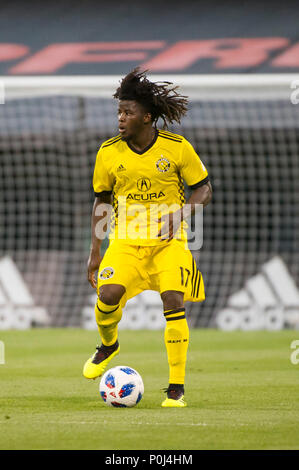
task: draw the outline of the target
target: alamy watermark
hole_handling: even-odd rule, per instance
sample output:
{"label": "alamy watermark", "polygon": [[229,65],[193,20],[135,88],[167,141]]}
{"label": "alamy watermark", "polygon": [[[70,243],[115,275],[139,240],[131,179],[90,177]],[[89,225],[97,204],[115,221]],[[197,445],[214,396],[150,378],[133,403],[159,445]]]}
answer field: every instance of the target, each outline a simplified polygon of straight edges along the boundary
{"label": "alamy watermark", "polygon": [[134,203],[128,204],[126,196],[119,196],[114,203],[114,207],[108,204],[99,204],[96,209],[95,215],[99,218],[95,228],[95,233],[97,238],[103,240],[110,229],[109,239],[128,240],[162,240],[160,241],[175,239],[188,241],[188,246],[190,250],[198,250],[202,247],[203,241],[203,204],[185,204],[182,208],[179,204],[151,203],[150,204]]}
{"label": "alamy watermark", "polygon": [[290,360],[293,365],[295,365],[299,364],[299,340],[293,340],[290,346],[291,349],[294,349],[290,356]]}
{"label": "alamy watermark", "polygon": [[294,90],[294,91],[291,92],[290,99],[291,103],[295,105],[299,103],[299,79],[296,79],[291,82],[290,88]]}
{"label": "alamy watermark", "polygon": [[5,363],[5,346],[4,342],[0,340],[0,365],[6,364]]}

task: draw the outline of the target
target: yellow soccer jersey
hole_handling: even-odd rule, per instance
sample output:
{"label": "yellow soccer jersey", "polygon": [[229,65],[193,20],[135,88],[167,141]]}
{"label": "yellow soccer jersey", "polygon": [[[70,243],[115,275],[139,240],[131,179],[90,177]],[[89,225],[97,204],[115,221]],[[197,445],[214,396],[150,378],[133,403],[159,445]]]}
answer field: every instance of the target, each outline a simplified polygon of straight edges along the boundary
{"label": "yellow soccer jersey", "polygon": [[[156,222],[158,215],[174,212],[185,204],[184,187],[184,181],[192,190],[208,182],[208,172],[192,146],[184,137],[167,131],[157,130],[154,140],[144,151],[140,152],[134,149],[119,135],[103,143],[98,152],[95,165],[93,180],[93,185],[95,196],[99,196],[102,192],[111,192],[113,199],[114,217],[109,239],[120,238],[131,244],[152,246],[162,243],[156,236],[159,227]],[[186,240],[186,222],[181,237]]]}

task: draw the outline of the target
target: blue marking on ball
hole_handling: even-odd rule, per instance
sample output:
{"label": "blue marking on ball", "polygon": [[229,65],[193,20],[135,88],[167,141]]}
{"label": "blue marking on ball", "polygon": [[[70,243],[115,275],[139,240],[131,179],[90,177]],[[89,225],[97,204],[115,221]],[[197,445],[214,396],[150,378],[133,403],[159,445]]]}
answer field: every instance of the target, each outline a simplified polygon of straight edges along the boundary
{"label": "blue marking on ball", "polygon": [[129,375],[136,375],[136,373],[132,368],[126,367],[122,367],[124,368],[120,368],[120,370]]}
{"label": "blue marking on ball", "polygon": [[139,403],[142,397],[142,395],[139,391],[139,393],[136,403],[137,405]]}
{"label": "blue marking on ball", "polygon": [[114,388],[115,386],[115,380],[114,376],[110,373],[109,373],[106,378],[105,381],[106,386],[110,388]]}
{"label": "blue marking on ball", "polygon": [[135,387],[135,384],[131,383],[126,383],[128,384],[124,384],[119,392],[119,397],[122,398],[129,396],[133,391]]}

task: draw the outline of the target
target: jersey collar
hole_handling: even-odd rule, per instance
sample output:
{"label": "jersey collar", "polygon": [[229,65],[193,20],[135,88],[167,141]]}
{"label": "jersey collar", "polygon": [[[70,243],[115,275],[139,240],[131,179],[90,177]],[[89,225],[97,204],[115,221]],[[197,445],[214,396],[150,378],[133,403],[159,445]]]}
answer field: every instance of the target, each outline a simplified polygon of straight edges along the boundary
{"label": "jersey collar", "polygon": [[135,153],[139,155],[141,155],[147,152],[155,143],[158,137],[158,131],[156,128],[154,138],[150,144],[141,151],[139,151],[132,146],[132,145],[128,143],[130,142],[126,142],[129,148]]}

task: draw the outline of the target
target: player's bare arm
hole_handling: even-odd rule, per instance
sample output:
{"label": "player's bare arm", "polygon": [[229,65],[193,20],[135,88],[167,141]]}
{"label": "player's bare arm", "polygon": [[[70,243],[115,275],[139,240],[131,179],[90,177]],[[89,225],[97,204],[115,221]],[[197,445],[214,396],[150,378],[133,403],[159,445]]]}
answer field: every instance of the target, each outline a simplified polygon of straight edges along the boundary
{"label": "player's bare arm", "polygon": [[180,226],[182,221],[194,215],[197,206],[201,205],[205,207],[212,199],[212,187],[210,182],[207,183],[192,191],[192,193],[185,206],[179,210],[168,215],[161,216],[158,220],[164,223],[158,233],[158,237],[162,237],[162,239],[172,240]]}
{"label": "player's bare arm", "polygon": [[[87,265],[87,274],[88,280],[92,287],[96,289],[97,285],[95,274],[99,267],[101,262],[100,250],[103,239],[103,237],[99,237],[96,229],[98,223],[105,219],[107,220],[108,212],[109,207],[111,207],[111,195],[103,193],[101,196],[95,198],[92,212],[91,223],[91,245],[90,252]],[[105,223],[103,228],[105,233],[107,232],[109,224]]]}

